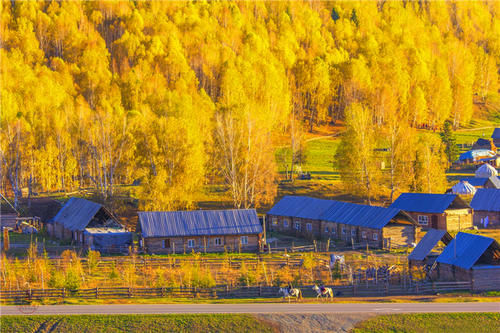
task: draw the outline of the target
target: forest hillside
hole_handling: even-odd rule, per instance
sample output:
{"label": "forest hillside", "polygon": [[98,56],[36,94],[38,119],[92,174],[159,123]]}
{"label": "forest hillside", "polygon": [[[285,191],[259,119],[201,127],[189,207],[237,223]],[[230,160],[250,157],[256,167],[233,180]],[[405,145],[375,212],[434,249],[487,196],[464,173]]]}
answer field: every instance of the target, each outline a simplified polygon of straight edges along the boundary
{"label": "forest hillside", "polygon": [[[236,207],[258,207],[274,201],[278,185],[278,158],[287,162],[291,171],[306,156],[304,138],[319,127],[342,123],[343,129],[339,148],[327,154],[338,168],[344,191],[370,198],[381,192],[411,190],[425,192],[442,191],[446,184],[444,173],[448,162],[442,141],[432,131],[441,132],[446,121],[455,131],[480,118],[499,123],[500,1],[348,1],[330,2],[308,1],[232,1],[228,2],[188,1],[2,1],[0,24],[1,42],[1,131],[0,146],[2,191],[16,199],[37,193],[92,188],[103,198],[112,198],[118,185],[136,183],[140,209],[174,209],[197,208],[196,195],[207,185],[223,185]],[[287,147],[277,158],[276,149],[279,145]]]}

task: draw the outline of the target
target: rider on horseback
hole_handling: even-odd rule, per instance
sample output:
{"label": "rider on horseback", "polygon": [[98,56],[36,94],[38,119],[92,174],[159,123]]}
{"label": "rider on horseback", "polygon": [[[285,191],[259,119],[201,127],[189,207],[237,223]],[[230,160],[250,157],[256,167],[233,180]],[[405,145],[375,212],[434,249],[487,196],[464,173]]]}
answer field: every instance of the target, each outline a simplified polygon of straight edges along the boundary
{"label": "rider on horseback", "polygon": [[325,293],[326,292],[326,288],[323,283],[321,283],[320,288],[321,293]]}
{"label": "rider on horseback", "polygon": [[290,281],[287,286],[287,290],[289,294],[291,294],[293,287]]}

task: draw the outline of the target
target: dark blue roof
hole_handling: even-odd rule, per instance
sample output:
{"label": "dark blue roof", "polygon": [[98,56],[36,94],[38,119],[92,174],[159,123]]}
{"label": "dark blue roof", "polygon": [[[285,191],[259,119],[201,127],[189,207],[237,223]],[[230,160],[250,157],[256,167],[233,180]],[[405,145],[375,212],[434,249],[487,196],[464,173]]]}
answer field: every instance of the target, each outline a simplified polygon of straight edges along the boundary
{"label": "dark blue roof", "polygon": [[446,238],[449,240],[451,237],[448,233],[448,237],[444,237],[447,233],[445,230],[429,229],[424,236],[413,250],[408,257],[408,259],[413,260],[424,260],[425,258],[432,250],[440,240],[447,242]]}
{"label": "dark blue roof", "polygon": [[[376,229],[381,229],[392,219],[402,211],[399,209],[388,208],[373,206],[363,205],[339,201],[318,199],[310,197],[298,196],[286,196],[275,205],[267,214],[273,215],[312,219],[339,223]],[[406,217],[411,220],[409,216]]]}
{"label": "dark blue roof", "polygon": [[320,219],[321,214],[327,210],[331,205],[333,201],[302,196],[284,196],[278,203],[277,202],[267,214],[281,216],[295,217],[309,219]]}
{"label": "dark blue roof", "polygon": [[487,183],[488,179],[496,188],[500,188],[500,178],[497,176],[493,176],[489,178],[484,178],[470,177],[461,179],[461,181],[466,181],[470,184],[475,187],[483,186]]}
{"label": "dark blue roof", "polygon": [[473,198],[470,205],[474,210],[479,211],[489,211],[500,212],[500,189],[491,189],[478,189]]}
{"label": "dark blue roof", "polygon": [[227,235],[252,234],[259,234],[263,231],[255,210],[253,209],[235,209],[233,210],[209,210],[187,211],[151,212],[139,212],[139,221],[143,237],[166,237],[189,236]]}
{"label": "dark blue roof", "polygon": [[487,182],[488,178],[483,178],[469,177],[467,178],[463,178],[459,180],[462,181],[466,181],[470,184],[475,187],[482,186]]}
{"label": "dark blue roof", "polygon": [[456,236],[447,246],[436,260],[439,263],[454,265],[466,269],[470,269],[478,260],[494,241],[494,239],[492,238],[466,233],[459,232]]}
{"label": "dark blue roof", "polygon": [[320,219],[326,221],[376,229],[380,229],[387,225],[394,217],[400,213],[400,209],[379,207],[336,201],[332,201],[332,203],[328,210],[321,215]]}
{"label": "dark blue roof", "polygon": [[443,213],[452,203],[458,196],[454,194],[439,194],[417,193],[403,193],[388,207],[392,208],[396,208],[410,212],[435,213]]}
{"label": "dark blue roof", "polygon": [[494,139],[500,139],[500,128],[495,128],[495,129],[491,137]]}
{"label": "dark blue roof", "polygon": [[100,204],[81,198],[71,197],[67,202],[59,211],[52,221],[62,224],[66,228],[72,230],[83,230],[89,223],[96,214],[103,206]]}

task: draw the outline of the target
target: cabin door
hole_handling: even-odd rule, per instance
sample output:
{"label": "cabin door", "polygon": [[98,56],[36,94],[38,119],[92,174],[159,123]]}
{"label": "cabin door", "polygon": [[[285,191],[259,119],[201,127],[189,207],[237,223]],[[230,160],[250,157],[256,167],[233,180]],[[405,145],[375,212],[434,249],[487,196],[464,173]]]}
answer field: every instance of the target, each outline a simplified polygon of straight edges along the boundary
{"label": "cabin door", "polygon": [[431,222],[431,228],[438,229],[438,217],[436,215],[432,215]]}

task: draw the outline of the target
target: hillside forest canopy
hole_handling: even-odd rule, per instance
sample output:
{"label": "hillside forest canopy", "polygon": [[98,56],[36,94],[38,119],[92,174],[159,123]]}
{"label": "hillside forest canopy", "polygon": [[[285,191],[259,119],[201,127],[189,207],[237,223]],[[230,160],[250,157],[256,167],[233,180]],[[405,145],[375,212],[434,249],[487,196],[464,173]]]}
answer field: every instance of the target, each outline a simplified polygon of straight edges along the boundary
{"label": "hillside forest canopy", "polygon": [[[367,197],[368,201],[383,189],[391,193],[406,190],[425,192],[442,191],[446,183],[444,171],[448,163],[442,141],[431,130],[440,131],[447,120],[455,130],[468,125],[474,116],[475,105],[499,99],[500,31],[500,1],[339,1],[227,1],[1,1],[1,134],[0,143],[2,191],[19,200],[23,188],[32,193],[93,188],[104,198],[113,197],[117,184],[139,184],[137,195],[140,209],[177,209],[196,208],[195,195],[206,185],[224,185],[231,195],[235,207],[258,207],[272,202],[277,194],[278,176],[275,152],[278,138],[285,138],[291,162],[302,154],[304,133],[312,132],[319,126],[339,122],[345,125],[339,150],[331,152],[346,191]],[[377,154],[378,148],[388,148],[389,154]],[[383,172],[379,166],[382,161],[386,166]]]}

